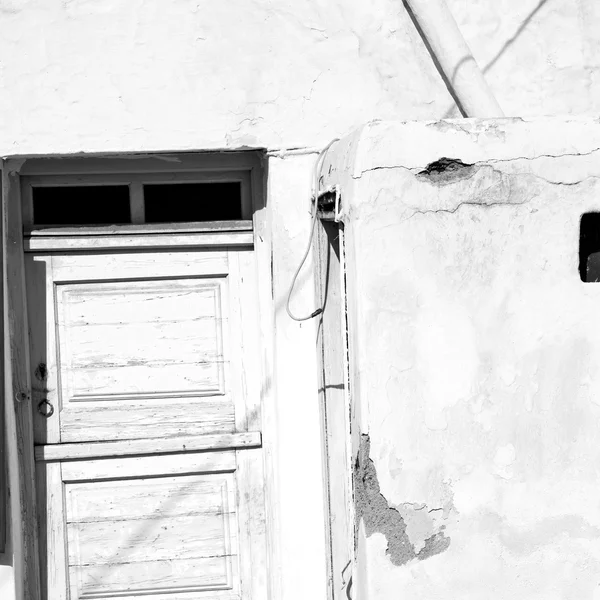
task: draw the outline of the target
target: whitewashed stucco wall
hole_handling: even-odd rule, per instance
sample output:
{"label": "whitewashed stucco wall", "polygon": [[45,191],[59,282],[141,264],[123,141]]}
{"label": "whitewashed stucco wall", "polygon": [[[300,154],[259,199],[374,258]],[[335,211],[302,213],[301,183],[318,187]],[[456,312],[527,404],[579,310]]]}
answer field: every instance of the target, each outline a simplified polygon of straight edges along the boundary
{"label": "whitewashed stucco wall", "polygon": [[[0,97],[0,154],[59,153],[134,150],[162,150],[252,146],[287,147],[324,145],[333,137],[372,119],[437,119],[452,112],[452,102],[400,0],[350,1],[239,0],[218,4],[195,0],[175,0],[166,4],[157,0],[3,0],[0,4],[0,79],[3,91]],[[600,111],[599,45],[600,9],[594,0],[449,0],[449,6],[507,115],[526,116]]]}
{"label": "whitewashed stucco wall", "polygon": [[600,5],[594,0],[477,0],[447,0],[459,26],[504,111],[507,116],[525,116],[600,113]]}
{"label": "whitewashed stucco wall", "polygon": [[[316,148],[372,119],[429,119],[451,114],[453,104],[400,0],[348,1],[234,0],[224,3],[179,0],[0,0],[0,156],[257,148]],[[278,600],[324,597],[323,546],[314,546],[322,524],[320,455],[314,451],[319,427],[315,406],[300,410],[317,397],[307,399],[315,376],[314,330],[287,321],[280,304],[309,225],[306,203],[314,154],[304,158],[287,156],[269,158],[269,206],[278,235],[275,242],[278,367],[287,378],[301,370],[303,386],[283,385],[280,437],[285,446],[278,468],[282,480],[281,530],[290,533],[278,542],[295,546],[281,547],[282,563],[272,566],[282,586]],[[507,114],[518,115],[591,112],[600,111],[600,86],[596,51],[600,42],[600,12],[594,0],[547,0],[486,74]],[[537,5],[534,0],[448,1],[479,63],[487,66]],[[10,600],[4,591],[10,588],[9,567],[0,567],[0,597]],[[311,279],[301,284],[297,300],[311,306]],[[299,482],[286,470],[285,456],[302,477]],[[301,462],[292,453],[301,451],[302,442],[311,449]],[[303,577],[305,557],[309,555],[310,577]],[[307,426],[300,437],[296,416]]]}
{"label": "whitewashed stucco wall", "polygon": [[[375,4],[236,0],[224,4],[181,0],[166,3],[155,0],[5,0],[0,3],[0,156],[257,148],[279,149],[321,147],[336,135],[373,118],[395,116],[400,109],[407,117],[426,118],[433,106],[440,112],[451,100],[401,4],[378,0]],[[276,405],[268,407],[264,441],[269,454],[270,564],[275,599],[325,598],[327,591],[323,475],[317,395],[315,332],[312,322],[300,326],[287,318],[284,308],[286,290],[305,245],[309,229],[309,197],[315,153],[297,156],[285,152],[268,157],[268,208],[273,237],[275,381],[268,381]],[[314,295],[309,264],[295,291],[296,310],[313,309]],[[10,567],[0,568],[0,590],[11,589]]]}
{"label": "whitewashed stucco wall", "polygon": [[[358,537],[355,583],[359,598],[458,599],[597,600],[600,596],[600,493],[598,489],[600,458],[600,372],[599,283],[582,283],[579,273],[579,239],[581,214],[600,211],[599,120],[504,120],[415,123],[379,123],[362,128],[333,148],[323,169],[329,183],[341,183],[345,227],[355,464],[354,492]],[[446,168],[425,169],[443,156],[462,160]]]}
{"label": "whitewashed stucco wall", "polygon": [[424,118],[445,108],[450,99],[401,3],[383,0],[368,4],[357,2],[238,0],[222,3],[182,0],[166,3],[156,0],[6,0],[0,4],[0,57],[4,93],[0,98],[0,149],[11,154],[90,151],[190,149],[220,147],[289,147],[323,145],[336,135],[375,117]]}

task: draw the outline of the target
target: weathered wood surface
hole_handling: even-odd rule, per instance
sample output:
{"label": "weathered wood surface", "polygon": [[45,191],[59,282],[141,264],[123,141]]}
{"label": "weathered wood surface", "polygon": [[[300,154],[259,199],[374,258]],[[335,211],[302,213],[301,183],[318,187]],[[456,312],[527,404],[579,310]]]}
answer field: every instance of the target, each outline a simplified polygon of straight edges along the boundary
{"label": "weathered wood surface", "polygon": [[174,457],[169,454],[137,457],[106,458],[95,460],[84,460],[66,461],[61,464],[62,478],[64,482],[103,480],[119,478],[139,478],[166,475],[185,475],[217,471],[222,472],[232,472],[236,470],[236,462],[235,451],[229,451],[202,452],[184,453]]}
{"label": "weathered wood surface", "polygon": [[211,395],[224,393],[223,363],[229,358],[222,354],[222,330],[228,328],[227,303],[222,307],[225,279],[179,279],[164,281],[101,282],[90,284],[57,285],[57,312],[61,362],[59,366],[63,382],[63,397],[67,401],[124,397],[159,396],[163,393],[174,395]]}
{"label": "weathered wood surface", "polygon": [[188,172],[196,173],[206,171],[208,176],[214,176],[218,170],[227,172],[234,171],[255,169],[260,171],[261,152],[244,152],[219,152],[142,155],[136,156],[129,154],[118,156],[80,158],[82,157],[62,158],[35,158],[26,160],[21,170],[22,175],[45,176],[54,176],[58,175],[73,176],[73,174],[110,176],[121,173],[137,173],[142,174],[167,172],[175,174],[180,177]]}
{"label": "weathered wood surface", "polygon": [[168,236],[160,234],[132,235],[123,234],[115,235],[90,235],[88,229],[88,235],[80,235],[72,237],[67,237],[60,235],[44,235],[28,236],[25,240],[25,252],[51,252],[83,250],[107,250],[125,248],[137,248],[154,249],[180,247],[212,247],[224,245],[238,247],[252,246],[253,242],[252,232],[229,232],[223,233],[201,232],[190,234],[172,234]]}
{"label": "weathered wood surface", "polygon": [[30,380],[28,326],[26,304],[21,212],[18,174],[12,173],[10,163],[4,165],[2,173],[2,223],[4,382],[5,423],[7,435],[6,443],[7,447],[13,546],[13,563],[17,598],[40,599],[40,589],[36,503],[35,469],[33,457],[33,431],[31,407],[31,384]]}
{"label": "weathered wood surface", "polygon": [[77,588],[76,599],[82,595],[169,592],[214,589],[233,590],[240,585],[237,565],[239,549],[236,502],[236,484],[234,474],[216,473],[178,477],[167,476],[150,479],[122,479],[110,481],[69,484],[65,485],[68,559],[72,586]]}
{"label": "weathered wood surface", "polygon": [[233,432],[235,428],[234,407],[226,395],[213,397],[193,397],[181,402],[168,398],[133,401],[120,400],[114,404],[110,402],[86,403],[74,403],[70,409],[61,413],[62,441],[66,443],[123,439],[135,439],[200,435],[221,432]]}
{"label": "weathered wood surface", "polygon": [[84,459],[110,457],[189,452],[204,450],[219,450],[261,447],[261,432],[244,432],[238,433],[167,438],[163,437],[151,439],[130,440],[114,442],[72,443],[55,444],[35,447],[35,456],[37,461],[51,461]]}
{"label": "weathered wood surface", "polygon": [[[158,517],[145,519],[140,516],[126,520],[68,523],[69,564],[82,566],[99,564],[138,563],[146,562],[151,556],[153,560],[165,560],[202,558],[225,554],[228,540],[224,540],[223,533],[225,528],[223,511],[215,513],[176,517],[159,515]],[[110,499],[110,493],[106,493],[105,500]]]}
{"label": "weathered wood surface", "polygon": [[[267,306],[260,314],[256,294],[254,242],[251,221],[163,225],[142,225],[141,186],[145,181],[231,181],[232,170],[223,170],[223,164],[240,165],[238,156],[208,156],[201,160],[178,157],[121,161],[118,165],[139,168],[139,176],[126,177],[133,189],[135,224],[127,227],[43,229],[28,232],[29,248],[44,249],[27,255],[32,364],[22,372],[35,379],[33,414],[36,422],[37,466],[44,595],[50,600],[117,597],[128,600],[151,596],[155,600],[240,600],[266,599],[265,534],[261,398],[274,398],[270,376],[261,369],[270,344],[269,335],[257,343],[273,313]],[[124,179],[113,159],[83,161],[26,161],[23,171],[30,175],[55,175],[59,166],[72,184],[71,169],[81,172],[79,183],[91,183],[89,167],[101,181]],[[251,218],[253,193],[260,195],[259,164],[255,155],[241,167],[243,217]],[[38,413],[37,402],[48,399],[56,409],[47,419]],[[25,216],[32,220],[30,184],[24,179]],[[200,165],[213,169],[213,173],[194,174]],[[262,295],[268,297],[271,289],[266,277]],[[23,598],[38,600],[38,596],[25,591]],[[270,274],[269,260],[263,264],[264,273]],[[35,515],[27,523],[35,532]],[[130,439],[137,429],[144,437]],[[12,232],[21,236],[21,225]]]}
{"label": "weathered wood surface", "polygon": [[152,600],[194,600],[198,598],[208,598],[218,600],[239,600],[240,596],[237,591],[232,591],[232,565],[237,557],[233,556],[219,556],[185,560],[173,559],[161,561],[149,561],[141,563],[124,563],[70,567],[69,571],[71,582],[71,600],[98,598],[119,598],[119,600],[140,600],[140,598],[152,598]]}
{"label": "weathered wood surface", "polygon": [[[56,411],[47,419],[35,413],[37,444],[183,436],[245,430],[249,413],[256,424],[261,420],[257,402],[261,390],[256,368],[257,326],[251,251],[184,251],[178,252],[35,256],[28,263],[28,282],[36,294],[30,298],[29,308],[37,327],[32,332],[32,350],[37,364],[47,364],[46,381],[36,382],[36,406],[46,398]],[[238,254],[246,258],[241,269]],[[244,303],[242,323],[240,303]]]}
{"label": "weathered wood surface", "polygon": [[150,234],[159,234],[167,237],[174,234],[197,233],[253,232],[252,220],[231,220],[227,221],[188,222],[159,224],[151,223],[140,223],[116,225],[99,225],[91,227],[87,226],[53,227],[36,228],[24,226],[25,237],[47,237],[108,236],[131,235],[142,236]]}
{"label": "weathered wood surface", "polygon": [[[253,252],[228,250],[30,256],[31,277],[44,280],[31,285],[43,298],[30,303],[30,311],[42,310],[43,316],[33,318],[40,335],[34,344],[36,361],[48,360],[56,374],[46,373],[46,394],[56,388],[57,413],[41,421],[47,425],[36,452],[41,471],[52,465],[60,470],[60,481],[49,477],[48,516],[43,534],[45,545],[59,544],[67,554],[48,554],[47,589],[69,589],[71,598],[137,598],[150,594],[154,600],[181,600],[195,598],[261,600],[266,599],[265,525],[262,465],[260,396],[262,381],[259,374],[258,329]],[[48,437],[57,422],[60,436]],[[63,498],[66,506],[59,508],[58,499]]]}
{"label": "weathered wood surface", "polygon": [[42,595],[42,600],[74,600],[68,597],[68,568],[66,540],[66,510],[60,463],[45,463],[37,465],[36,473],[37,477],[37,500],[40,519],[39,524],[40,572]]}
{"label": "weathered wood surface", "polygon": [[[218,474],[166,476],[127,480],[126,485],[122,482],[102,481],[71,483],[66,486],[66,499],[68,506],[67,520],[69,523],[163,518],[195,515],[229,513],[235,512],[235,482],[233,473],[222,473]],[[226,505],[223,498],[228,498]]]}
{"label": "weathered wood surface", "polygon": [[124,279],[134,280],[148,276],[150,266],[153,278],[170,277],[194,277],[227,275],[229,271],[228,266],[227,251],[222,249],[198,251],[186,249],[178,251],[152,252],[137,252],[127,251],[115,253],[61,254],[52,257],[53,281],[58,282],[117,280]]}

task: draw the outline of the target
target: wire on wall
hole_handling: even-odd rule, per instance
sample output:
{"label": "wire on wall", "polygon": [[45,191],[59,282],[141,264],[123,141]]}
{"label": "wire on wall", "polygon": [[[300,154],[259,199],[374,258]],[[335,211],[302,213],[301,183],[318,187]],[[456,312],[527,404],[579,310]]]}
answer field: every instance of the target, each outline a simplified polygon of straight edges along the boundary
{"label": "wire on wall", "polygon": [[339,138],[335,138],[326,145],[320,152],[316,161],[313,173],[313,180],[311,196],[311,227],[310,234],[307,246],[301,261],[292,279],[287,297],[286,310],[289,317],[295,321],[300,322],[309,320],[321,314],[324,309],[318,308],[312,313],[307,316],[302,317],[298,317],[293,314],[290,307],[291,299],[296,282],[300,272],[306,261],[311,249],[317,220],[318,201],[319,174],[325,154],[333,144],[339,140]]}

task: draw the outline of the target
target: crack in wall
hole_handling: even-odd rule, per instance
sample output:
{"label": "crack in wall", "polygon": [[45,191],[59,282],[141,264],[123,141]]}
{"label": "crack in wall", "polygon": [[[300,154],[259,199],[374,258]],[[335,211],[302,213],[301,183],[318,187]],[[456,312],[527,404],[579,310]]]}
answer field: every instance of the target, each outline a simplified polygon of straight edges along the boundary
{"label": "crack in wall", "polygon": [[402,221],[403,222],[408,220],[417,215],[445,213],[452,214],[456,213],[462,206],[476,206],[482,208],[486,208],[496,206],[521,206],[528,203],[531,199],[527,199],[521,202],[507,202],[503,201],[493,202],[485,202],[467,201],[461,202],[452,209],[445,209],[415,210],[412,214]]}
{"label": "crack in wall", "polygon": [[363,521],[367,538],[376,533],[382,533],[388,542],[386,552],[394,566],[401,566],[414,559],[423,560],[443,552],[449,547],[451,540],[444,532],[444,526],[423,541],[421,548],[417,551],[407,532],[407,524],[398,510],[390,505],[381,492],[374,463],[369,456],[370,450],[370,436],[362,433],[359,451],[357,456],[353,475],[354,479],[355,508],[357,528],[355,534],[355,545],[357,540],[358,530],[358,524]]}
{"label": "crack in wall", "polygon": [[[443,157],[427,166],[425,170],[431,165],[443,160],[453,160],[470,167],[477,167],[495,164],[508,163],[522,161],[534,161],[542,159],[558,159],[570,157],[577,157],[590,156],[600,151],[600,148],[595,148],[589,151],[577,153],[548,154],[542,153],[532,156],[518,156],[506,158],[500,158],[496,159],[492,158],[467,164],[457,159],[448,159]],[[397,165],[383,165],[366,168],[352,175],[353,179],[360,179],[366,173],[378,170],[387,170],[400,169],[420,175],[423,171],[423,167],[409,167],[399,164]],[[557,182],[549,181],[549,183],[555,183],[559,184],[562,182]]]}
{"label": "crack in wall", "polygon": [[[434,197],[435,203],[450,206],[437,208],[420,208],[409,204],[412,195],[403,200],[406,209],[412,210],[400,220],[404,222],[418,215],[441,214],[453,214],[465,207],[489,208],[498,206],[517,207],[527,204],[539,196],[542,191],[532,184],[537,180],[553,186],[575,187],[591,180],[600,179],[600,175],[591,174],[574,181],[554,181],[536,173],[526,172],[505,172],[491,165],[502,160],[491,160],[486,162],[469,164],[455,158],[442,157],[419,170],[402,166],[392,167],[377,167],[369,170],[396,168],[413,174],[415,178],[440,189],[440,193],[447,185],[450,192]],[[592,154],[596,150],[580,155]],[[464,180],[465,184],[461,187],[460,182]],[[418,204],[423,204],[421,196]],[[519,157],[513,160],[520,160],[525,157]],[[461,196],[465,199],[460,201]]]}

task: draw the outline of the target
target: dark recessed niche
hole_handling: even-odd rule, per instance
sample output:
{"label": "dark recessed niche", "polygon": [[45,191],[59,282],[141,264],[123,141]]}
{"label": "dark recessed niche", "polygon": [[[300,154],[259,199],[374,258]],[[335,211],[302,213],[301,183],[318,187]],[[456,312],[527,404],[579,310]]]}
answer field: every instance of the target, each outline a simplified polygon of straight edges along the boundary
{"label": "dark recessed niche", "polygon": [[82,225],[99,225],[126,224],[131,222],[129,196],[129,185],[107,186],[72,186],[50,187],[32,187],[33,203],[33,220],[35,225],[53,225],[57,226]]}
{"label": "dark recessed niche", "polygon": [[216,183],[185,183],[163,184],[144,184],[145,222],[154,223],[238,220],[242,219],[241,182],[220,182]]}
{"label": "dark recessed niche", "polygon": [[580,224],[579,251],[579,269],[580,277],[583,282],[600,282],[600,213],[587,213],[582,216]]}

